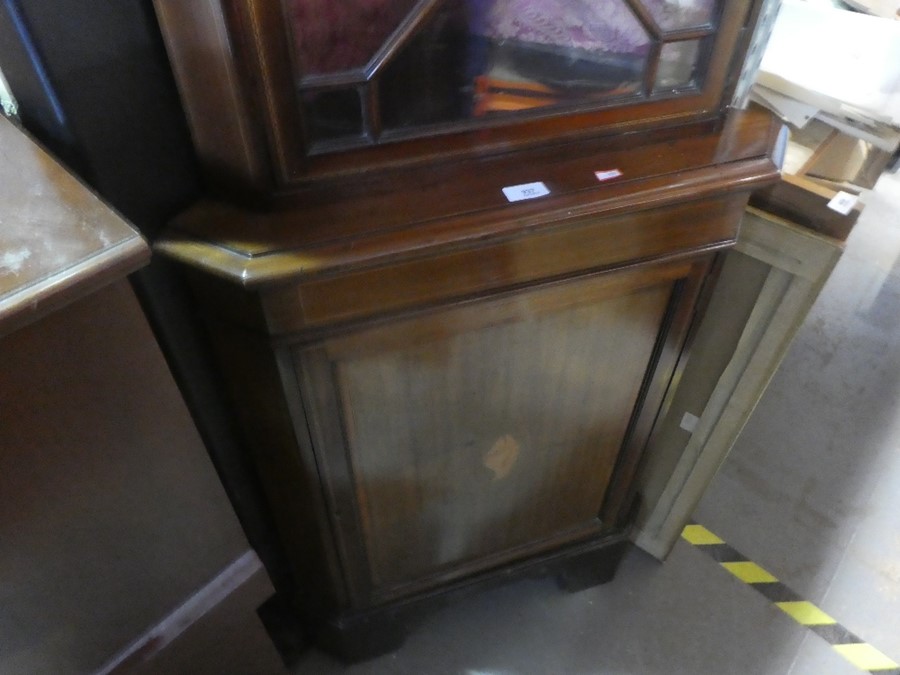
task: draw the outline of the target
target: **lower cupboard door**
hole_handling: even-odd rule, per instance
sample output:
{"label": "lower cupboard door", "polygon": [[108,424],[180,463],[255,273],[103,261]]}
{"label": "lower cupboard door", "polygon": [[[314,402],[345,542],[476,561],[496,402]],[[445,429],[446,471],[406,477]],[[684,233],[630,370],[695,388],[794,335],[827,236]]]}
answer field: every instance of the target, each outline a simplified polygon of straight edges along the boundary
{"label": "lower cupboard door", "polygon": [[312,347],[295,348],[294,357],[311,432],[351,597],[382,600],[594,535],[610,528],[598,515],[614,482],[614,470],[646,382],[654,377],[656,345],[665,340],[667,320],[690,265],[663,266],[651,273],[630,271],[555,284],[497,298],[465,303],[349,333]]}

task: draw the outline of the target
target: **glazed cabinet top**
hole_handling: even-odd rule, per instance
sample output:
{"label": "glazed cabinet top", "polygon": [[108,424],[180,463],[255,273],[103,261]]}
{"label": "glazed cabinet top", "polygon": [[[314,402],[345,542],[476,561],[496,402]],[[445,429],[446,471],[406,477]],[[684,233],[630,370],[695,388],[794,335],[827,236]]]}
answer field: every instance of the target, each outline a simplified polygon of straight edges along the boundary
{"label": "glazed cabinet top", "polygon": [[757,0],[605,0],[594,2],[568,2],[559,0],[242,0],[154,0],[199,155],[213,187],[268,197],[300,191],[311,183],[409,167],[523,151],[625,131],[645,130],[720,118],[731,93],[760,6]]}

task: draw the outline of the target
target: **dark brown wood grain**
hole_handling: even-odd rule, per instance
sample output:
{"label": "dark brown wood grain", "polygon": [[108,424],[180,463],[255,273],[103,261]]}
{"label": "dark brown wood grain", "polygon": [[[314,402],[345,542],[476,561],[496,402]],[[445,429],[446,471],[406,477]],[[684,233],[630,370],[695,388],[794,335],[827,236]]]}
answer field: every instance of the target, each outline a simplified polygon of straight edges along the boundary
{"label": "dark brown wood grain", "polygon": [[664,414],[666,399],[671,397],[677,384],[676,372],[683,355],[692,324],[696,317],[698,297],[704,284],[708,282],[708,273],[715,260],[711,255],[696,262],[694,268],[674,287],[668,313],[661,323],[654,354],[656,372],[647,372],[644,380],[640,397],[641,403],[634,412],[612,482],[614,487],[607,496],[601,514],[604,519],[622,524],[629,515],[631,498],[634,494],[634,476],[643,457],[643,451],[657,418]]}
{"label": "dark brown wood grain", "polygon": [[[319,643],[348,657],[371,655],[399,644],[411,616],[462,591],[495,584],[512,574],[552,572],[572,591],[609,579],[622,552],[646,441],[672,392],[717,251],[734,243],[749,193],[779,176],[773,154],[780,126],[762,110],[724,112],[757,1],[725,2],[719,23],[678,34],[689,39],[716,30],[707,77],[700,90],[645,101],[456,129],[368,148],[313,156],[296,99],[297,72],[279,1],[237,0],[188,11],[157,0],[202,160],[212,176],[233,173],[258,199],[239,204],[239,192],[204,199],[180,215],[156,249],[190,266],[197,297],[212,326],[220,360],[297,578],[294,599]],[[551,194],[539,199],[509,204],[501,188],[542,180]],[[209,53],[191,53],[189,37],[196,30]],[[210,66],[211,82],[198,82],[200,66]],[[601,182],[594,172],[620,172]],[[322,76],[305,84],[332,86]]]}
{"label": "dark brown wood grain", "polygon": [[[745,201],[739,197],[699,202],[593,221],[570,223],[562,228],[547,227],[529,236],[452,252],[438,258],[424,258],[305,283],[295,290],[273,296],[268,308],[270,329],[274,332],[294,332],[306,326],[314,326],[427,304],[437,301],[584,271],[621,266],[634,262],[730,245],[737,236],[736,224]],[[302,312],[289,312],[281,303],[298,304]]]}
{"label": "dark brown wood grain", "polygon": [[[368,586],[382,598],[390,589],[454,567],[451,577],[473,573],[501,552],[515,550],[519,558],[570,538],[584,538],[604,528],[596,519],[645,373],[651,368],[656,334],[669,302],[673,281],[690,266],[669,264],[666,269],[626,272],[621,284],[611,284],[608,274],[437,312],[326,341],[329,368],[320,363],[323,356],[303,352],[298,366],[308,380],[305,390],[331,391],[327,398],[309,402],[311,417],[332,428],[318,430],[321,448],[332,448],[324,459],[334,501],[355,508],[359,531],[345,532],[347,551],[363,536]],[[343,506],[342,521],[352,516]]]}
{"label": "dark brown wood grain", "polygon": [[228,30],[225,10],[217,3],[174,0],[154,0],[154,7],[163,30],[163,36],[187,117],[194,145],[209,183],[220,190],[232,192],[236,189],[259,192],[273,184],[265,147],[265,130],[253,121],[251,96],[241,77],[241,62],[234,58],[242,50]]}
{"label": "dark brown wood grain", "polygon": [[[178,231],[197,241],[216,239],[238,254],[263,260],[275,254],[295,250],[306,253],[337,250],[342,244],[366,235],[366,242],[412,228],[434,239],[448,229],[460,238],[471,221],[482,228],[469,230],[469,237],[489,234],[482,221],[489,220],[494,230],[510,221],[519,222],[539,214],[542,221],[549,212],[564,214],[574,209],[603,213],[644,205],[653,194],[658,201],[673,201],[680,189],[698,198],[725,189],[752,189],[754,182],[770,182],[778,171],[767,155],[779,127],[765,110],[733,111],[723,129],[695,126],[653,134],[628,135],[557,147],[524,156],[514,155],[449,166],[437,166],[348,183],[328,184],[303,192],[302,198],[275,209],[244,209],[222,201],[202,201],[180,215],[174,223]],[[552,191],[549,198],[510,205],[502,194],[502,187],[540,180]],[[621,177],[600,184],[593,172],[618,169]],[[434,216],[438,204],[440,219]]]}
{"label": "dark brown wood grain", "polygon": [[[377,587],[416,579],[425,574],[573,531],[591,534],[638,392],[638,384],[653,351],[653,328],[662,319],[670,289],[662,286],[546,316],[520,316],[430,343],[402,346],[386,353],[336,363],[352,461],[358,477],[357,492],[373,584]],[[613,322],[624,330],[602,330]],[[490,305],[478,309],[490,314]]]}
{"label": "dark brown wood grain", "polygon": [[[608,233],[601,223],[623,223],[606,217],[681,204],[682,213],[667,226],[649,211],[650,220],[658,226],[647,241],[658,249],[669,238],[672,250],[705,244],[732,239],[739,205],[750,190],[770,183],[779,174],[768,154],[780,128],[766,112],[757,110],[730,115],[720,132],[689,127],[679,136],[652,137],[635,147],[638,137],[600,145],[596,152],[577,148],[547,153],[537,165],[508,160],[451,171],[446,167],[421,172],[411,187],[399,182],[391,188],[369,185],[370,190],[342,186],[308,195],[311,201],[275,210],[247,210],[221,202],[203,201],[177,218],[176,226],[156,249],[248,287],[316,277],[335,277],[364,268],[404,263],[456,250],[477,248],[489,242],[510,251],[522,245],[507,242],[545,230],[544,236],[581,247],[590,228],[600,237]],[[500,191],[503,186],[542,177],[553,191],[547,198],[509,205]],[[689,211],[708,197],[720,205],[731,198],[728,217],[732,233],[713,232],[723,213],[717,205],[700,219]],[[611,168],[622,170],[622,178],[600,184],[593,171]],[[612,244],[621,252],[623,244]]]}
{"label": "dark brown wood grain", "polygon": [[306,426],[302,403],[296,386],[285,387],[284,375],[291,367],[289,354],[270,350],[264,340],[212,320],[210,330],[219,363],[227,364],[224,377],[258,475],[261,480],[294,575],[291,599],[308,624],[314,624],[327,615],[348,604],[348,592],[329,526],[329,516],[315,454]]}

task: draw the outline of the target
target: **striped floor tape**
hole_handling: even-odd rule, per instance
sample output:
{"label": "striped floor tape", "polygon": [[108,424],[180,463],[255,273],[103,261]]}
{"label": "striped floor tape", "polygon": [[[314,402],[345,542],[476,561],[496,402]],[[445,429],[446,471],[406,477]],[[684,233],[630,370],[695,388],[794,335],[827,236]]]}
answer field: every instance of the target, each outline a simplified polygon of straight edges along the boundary
{"label": "striped floor tape", "polygon": [[689,524],[683,530],[682,537],[691,544],[703,551],[736,577],[756,590],[800,624],[808,628],[829,643],[835,651],[860,670],[878,675],[900,675],[900,665],[878,650],[842,626],[834,619],[810,602],[803,599],[764,569],[741,554],[709,530],[698,524]]}

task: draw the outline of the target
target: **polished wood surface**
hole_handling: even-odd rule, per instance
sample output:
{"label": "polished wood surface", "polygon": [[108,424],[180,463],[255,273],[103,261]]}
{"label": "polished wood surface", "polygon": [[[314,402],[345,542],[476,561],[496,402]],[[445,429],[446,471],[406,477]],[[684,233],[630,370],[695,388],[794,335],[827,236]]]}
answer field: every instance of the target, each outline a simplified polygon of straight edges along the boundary
{"label": "polished wood surface", "polygon": [[[326,450],[328,465],[349,462],[343,472],[353,477],[352,494],[344,495],[356,508],[362,549],[368,564],[359,585],[382,597],[396,595],[390,589],[454,567],[454,576],[470,574],[499,560],[498,554],[514,551],[517,558],[611,529],[597,518],[625,435],[676,279],[691,268],[685,264],[667,266],[657,274],[626,272],[621,284],[610,284],[606,275],[429,314],[325,341],[324,350],[296,351],[299,369],[313,372],[312,387],[328,389],[339,410],[322,410],[316,400],[307,400],[307,410],[326,427],[313,442]],[[327,367],[307,362],[326,357]]]}
{"label": "polished wood surface", "polygon": [[[355,237],[426,227],[438,211],[446,229],[457,230],[463,219],[490,212],[485,220],[517,220],[591,204],[589,213],[605,213],[647,205],[661,185],[701,196],[726,184],[746,190],[754,180],[770,181],[771,175],[757,176],[752,170],[772,172],[771,164],[754,165],[754,160],[768,160],[769,149],[781,127],[766,110],[756,108],[746,111],[732,111],[723,126],[699,125],[555,146],[523,158],[516,155],[481,159],[468,165],[434,166],[351,182],[329,183],[310,189],[278,207],[259,209],[241,208],[228,201],[201,201],[175,219],[176,229],[199,240],[224,239],[235,252],[248,256],[268,256],[282,249],[318,249]],[[510,205],[502,193],[502,187],[541,180],[551,191],[549,198]],[[620,170],[621,176],[605,182],[597,181],[594,171]],[[714,182],[710,172],[728,172]]]}
{"label": "polished wood surface", "polygon": [[261,189],[272,182],[264,149],[265,130],[252,125],[248,90],[240,80],[239,65],[233,56],[236,47],[227,29],[225,13],[218,3],[175,0],[154,0],[154,6],[161,25],[166,26],[163,35],[184,107],[195,147],[202,153],[204,169],[211,184],[248,189]]}
{"label": "polished wood surface", "polygon": [[137,269],[148,261],[150,248],[137,232],[9,120],[0,114],[0,246],[0,335],[8,333]]}
{"label": "polished wood surface", "polygon": [[[356,266],[380,264],[430,253],[435,250],[479,245],[484,239],[520,236],[553,223],[575,225],[599,217],[730,193],[742,194],[771,182],[778,173],[769,153],[781,128],[766,111],[758,109],[730,114],[722,129],[702,126],[638,137],[630,136],[544,151],[530,163],[514,157],[480,162],[466,169],[439,167],[357,184],[331,185],[305,195],[303,201],[280,209],[252,210],[217,201],[202,201],[178,217],[169,235],[156,246],[166,254],[247,286],[323,274]],[[543,199],[509,204],[501,188],[542,179],[553,193]],[[618,168],[622,177],[600,184],[593,172]]]}
{"label": "polished wood surface", "polygon": [[[459,574],[470,570],[470,564],[493,554],[564,537],[582,538],[595,533],[601,525],[597,518],[655,340],[654,330],[660,321],[671,289],[664,285],[556,316],[523,318],[470,333],[335,364],[351,463],[357,476],[356,493],[372,585],[378,588],[416,579],[449,566],[460,566]],[[601,330],[614,321],[618,331]]]}
{"label": "polished wood surface", "polygon": [[[735,197],[699,202],[602,219],[580,219],[559,228],[548,227],[528,236],[448,253],[438,260],[426,258],[309,281],[298,288],[272,293],[268,314],[269,330],[277,333],[424,305],[447,298],[460,297],[580,272],[623,266],[637,260],[674,256],[723,247],[732,243],[737,234],[735,225],[743,204],[743,197]],[[300,312],[287,310],[287,304],[296,306],[299,300]]]}
{"label": "polished wood surface", "polygon": [[299,606],[302,616],[321,619],[348,605],[346,586],[330,526],[330,514],[322,491],[316,451],[312,446],[291,357],[287,350],[274,350],[260,337],[214,320],[210,323],[210,334],[219,361],[223,369],[223,379],[238,419],[257,474],[261,480],[294,577],[292,587],[278,589]]}

